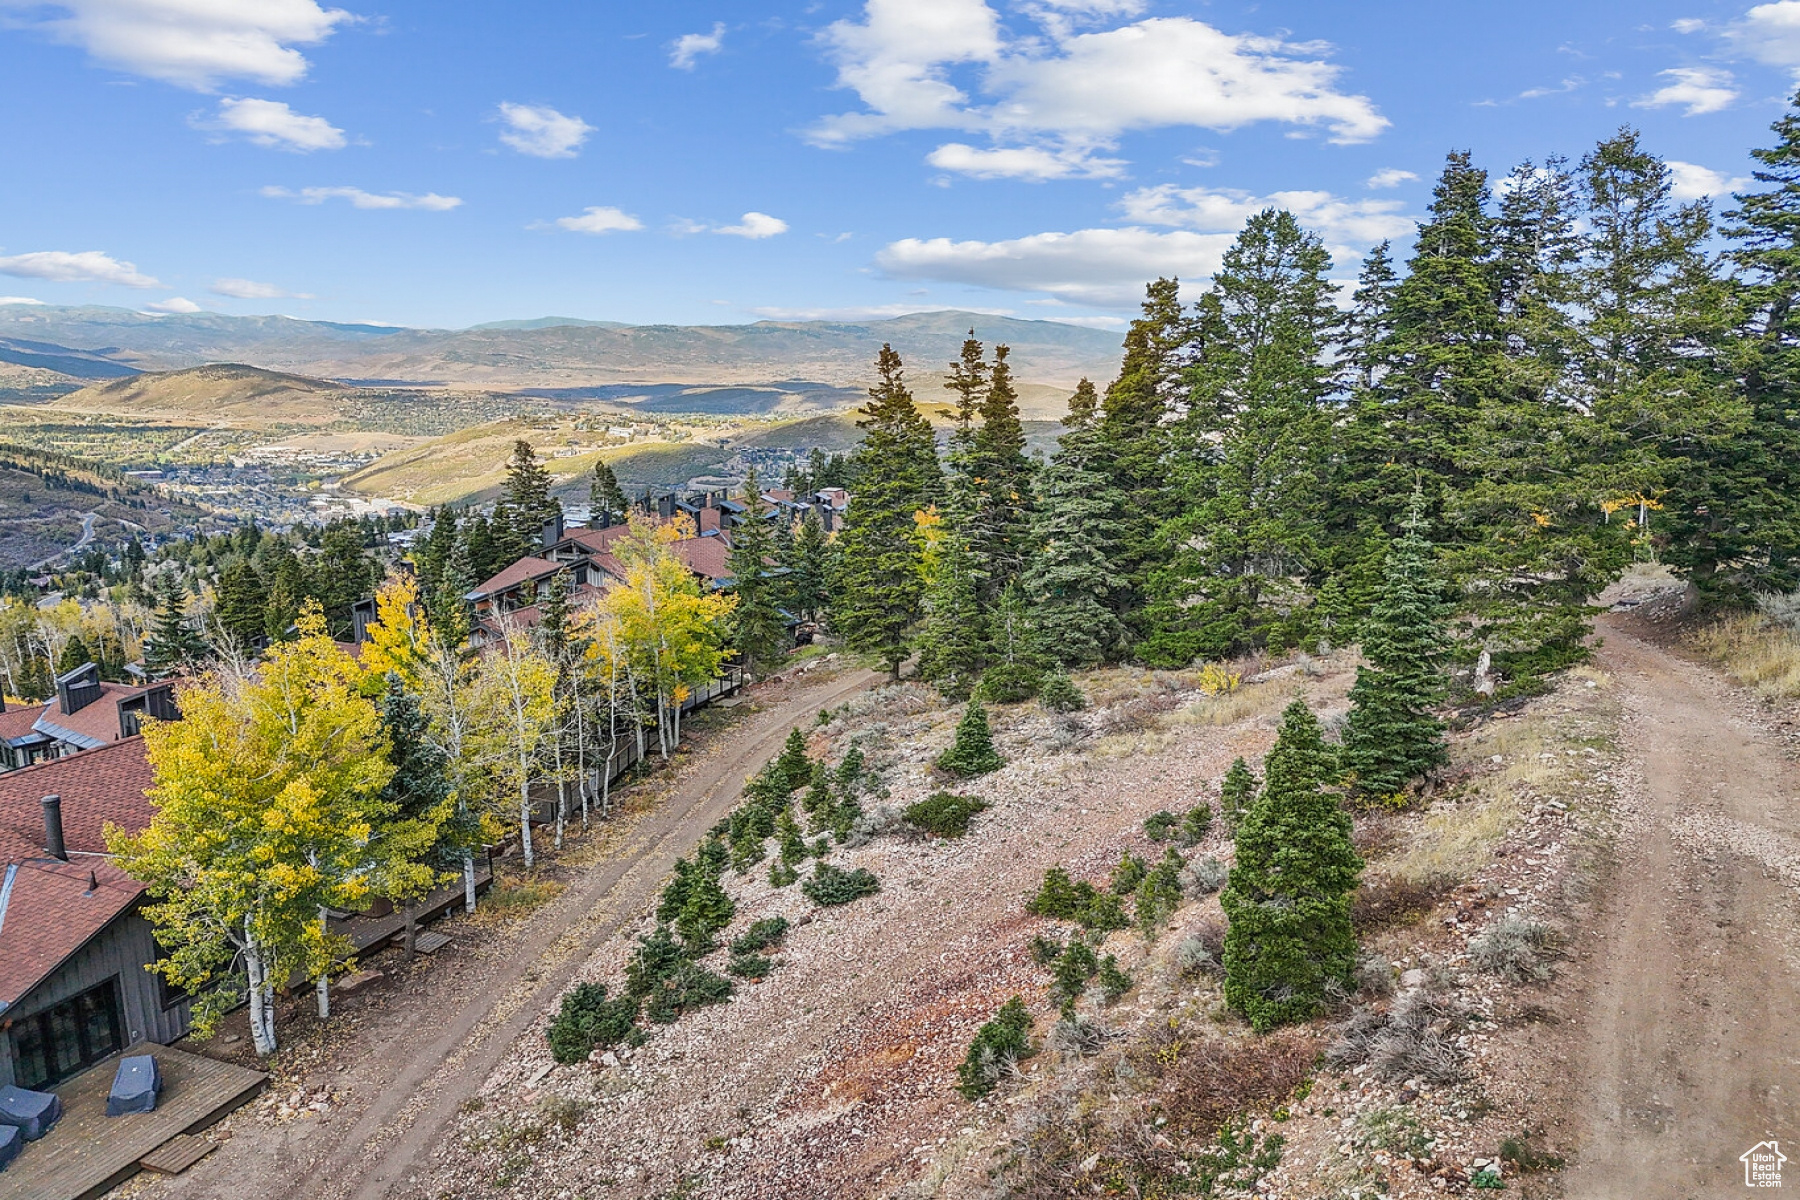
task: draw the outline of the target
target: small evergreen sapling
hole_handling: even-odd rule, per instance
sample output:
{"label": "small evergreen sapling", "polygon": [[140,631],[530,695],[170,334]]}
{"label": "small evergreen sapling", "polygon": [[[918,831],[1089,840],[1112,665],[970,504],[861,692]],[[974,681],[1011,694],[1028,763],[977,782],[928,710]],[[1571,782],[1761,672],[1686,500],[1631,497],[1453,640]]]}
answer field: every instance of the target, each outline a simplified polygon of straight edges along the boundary
{"label": "small evergreen sapling", "polygon": [[1094,932],[1123,928],[1127,925],[1120,897],[1110,892],[1102,892],[1086,881],[1072,881],[1064,868],[1054,867],[1047,870],[1039,890],[1027,904],[1027,911],[1048,918],[1075,921]]}
{"label": "small evergreen sapling", "polygon": [[1242,756],[1235,759],[1224,778],[1221,789],[1220,814],[1227,833],[1234,834],[1256,795],[1258,782]]}
{"label": "small evergreen sapling", "polygon": [[1052,993],[1059,1001],[1063,1016],[1072,1015],[1077,1000],[1085,990],[1088,983],[1100,971],[1100,964],[1092,949],[1083,941],[1078,938],[1072,940],[1052,965],[1053,984]]}
{"label": "small evergreen sapling", "polygon": [[1087,706],[1086,697],[1067,674],[1059,670],[1046,674],[1038,691],[1038,700],[1045,708],[1061,713],[1080,711]]}
{"label": "small evergreen sapling", "polygon": [[1210,831],[1213,817],[1211,806],[1203,802],[1189,809],[1182,817],[1176,843],[1184,848],[1191,848],[1203,842]]}
{"label": "small evergreen sapling", "polygon": [[810,856],[811,849],[804,839],[803,833],[790,811],[784,809],[777,819],[776,832],[780,850],[780,865],[793,868]]}
{"label": "small evergreen sapling", "polygon": [[1137,922],[1145,937],[1150,940],[1180,904],[1183,897],[1181,873],[1185,864],[1179,853],[1171,846],[1156,867],[1148,871],[1136,890],[1136,904]]}
{"label": "small evergreen sapling", "polygon": [[788,921],[782,916],[757,920],[741,935],[731,942],[730,947],[733,954],[741,955],[757,953],[778,946],[784,939],[790,927]]}
{"label": "small evergreen sapling", "polygon": [[783,789],[783,795],[788,795],[797,790],[808,785],[812,777],[812,763],[808,757],[804,733],[797,727],[790,731],[782,751],[773,764],[773,773]]}
{"label": "small evergreen sapling", "polygon": [[1005,761],[994,747],[991,732],[985,711],[979,701],[971,701],[957,727],[953,743],[938,759],[936,765],[945,772],[958,777],[969,778],[996,771],[1005,765]]}
{"label": "small evergreen sapling", "polygon": [[1122,852],[1120,860],[1113,869],[1110,881],[1110,889],[1113,894],[1121,897],[1134,894],[1146,876],[1148,869],[1145,860],[1127,852]]}
{"label": "small evergreen sapling", "polygon": [[727,972],[737,977],[758,980],[765,978],[771,973],[776,964],[774,960],[761,955],[753,954],[735,954],[731,957],[727,966]]}
{"label": "small evergreen sapling", "polygon": [[609,1000],[605,986],[597,983],[582,983],[563,995],[560,1010],[548,1026],[547,1037],[555,1061],[565,1065],[585,1061],[594,1050],[624,1043],[634,1045],[642,1043],[643,1034],[636,1024],[640,1000],[628,995]]}
{"label": "small evergreen sapling", "polygon": [[1357,947],[1349,906],[1363,865],[1352,844],[1350,818],[1324,785],[1336,776],[1335,757],[1322,740],[1318,723],[1304,701],[1297,698],[1285,711],[1277,741],[1267,757],[1265,789],[1238,826],[1235,859],[1221,900],[1229,925],[1223,954],[1225,999],[1260,1031],[1311,1017],[1323,1003],[1330,983],[1353,989]]}
{"label": "small evergreen sapling", "polygon": [[987,803],[976,798],[939,791],[927,799],[914,803],[903,810],[902,816],[910,824],[933,837],[954,838],[965,834],[973,817],[989,807]]}
{"label": "small evergreen sapling", "polygon": [[1004,1004],[992,1019],[981,1027],[971,1045],[965,1060],[958,1068],[959,1090],[967,1100],[977,1100],[991,1092],[1004,1073],[1035,1052],[1030,1042],[1031,1018],[1020,997],[1015,996]]}
{"label": "small evergreen sapling", "polygon": [[1132,987],[1134,982],[1130,974],[1119,967],[1114,955],[1108,954],[1099,961],[1096,979],[1108,1004],[1115,1003]]}
{"label": "small evergreen sapling", "polygon": [[1175,835],[1179,822],[1175,814],[1167,810],[1161,810],[1144,819],[1142,826],[1146,837],[1153,842],[1163,842],[1171,840]]}

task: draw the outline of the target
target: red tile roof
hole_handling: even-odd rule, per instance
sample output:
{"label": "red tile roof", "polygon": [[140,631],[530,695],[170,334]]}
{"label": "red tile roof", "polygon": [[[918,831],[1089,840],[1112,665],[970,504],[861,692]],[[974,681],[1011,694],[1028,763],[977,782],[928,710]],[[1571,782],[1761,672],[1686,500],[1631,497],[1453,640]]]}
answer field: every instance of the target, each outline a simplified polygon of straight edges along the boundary
{"label": "red tile roof", "polygon": [[48,706],[41,704],[10,708],[0,714],[0,738],[9,739],[27,736],[32,732],[32,725]]}
{"label": "red tile roof", "polygon": [[691,570],[715,582],[732,577],[727,563],[729,547],[722,538],[716,537],[684,539],[673,543],[671,549]]}
{"label": "red tile roof", "polygon": [[109,743],[119,741],[121,733],[119,702],[144,694],[148,687],[105,682],[100,686],[100,695],[71,714],[63,714],[59,700],[51,700],[40,715],[38,726],[52,736],[57,736],[59,730],[66,730],[95,741]]}
{"label": "red tile roof", "polygon": [[0,866],[0,889],[7,874],[12,874],[4,911],[0,913],[0,1011],[15,1003],[116,917],[134,904],[144,888],[103,858],[77,856],[67,863],[41,856],[16,864],[16,870]]}
{"label": "red tile roof", "polygon": [[533,556],[526,556],[519,559],[474,589],[477,594],[490,595],[521,585],[527,581],[547,577],[566,565]]}
{"label": "red tile roof", "polygon": [[66,845],[70,851],[105,852],[104,825],[109,821],[135,833],[147,826],[155,810],[145,793],[151,782],[151,774],[140,735],[110,745],[0,774],[0,832],[8,832],[41,849],[43,830],[41,798],[49,793],[61,796]]}
{"label": "red tile roof", "polygon": [[613,543],[621,538],[629,535],[630,529],[626,523],[603,528],[594,528],[571,530],[556,549],[564,548],[573,545],[588,552],[603,552],[608,550]]}

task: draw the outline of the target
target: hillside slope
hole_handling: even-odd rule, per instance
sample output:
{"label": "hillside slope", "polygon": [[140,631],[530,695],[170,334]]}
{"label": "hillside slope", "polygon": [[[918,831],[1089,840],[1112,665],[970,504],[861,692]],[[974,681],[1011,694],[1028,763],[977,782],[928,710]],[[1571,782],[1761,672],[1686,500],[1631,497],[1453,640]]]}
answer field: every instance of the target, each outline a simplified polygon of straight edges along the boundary
{"label": "hillside slope", "polygon": [[54,401],[52,407],[67,411],[257,423],[266,422],[315,423],[329,421],[337,417],[339,405],[353,390],[344,385],[235,363],[222,363],[181,371],[148,373],[92,385]]}

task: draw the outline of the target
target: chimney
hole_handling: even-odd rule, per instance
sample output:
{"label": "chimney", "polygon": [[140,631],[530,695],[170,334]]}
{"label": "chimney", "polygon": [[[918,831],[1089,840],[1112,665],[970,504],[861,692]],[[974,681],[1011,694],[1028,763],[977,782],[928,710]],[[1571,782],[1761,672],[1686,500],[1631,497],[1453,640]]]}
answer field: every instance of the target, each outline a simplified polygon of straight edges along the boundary
{"label": "chimney", "polygon": [[541,548],[546,552],[563,540],[565,532],[565,526],[563,514],[559,508],[553,517],[547,520],[542,527],[540,536]]}
{"label": "chimney", "polygon": [[63,861],[69,861],[65,844],[60,795],[51,794],[43,797],[41,801],[45,827],[46,851],[51,857]]}
{"label": "chimney", "polygon": [[98,886],[97,873],[91,868],[86,890],[84,895],[91,896],[97,891]]}

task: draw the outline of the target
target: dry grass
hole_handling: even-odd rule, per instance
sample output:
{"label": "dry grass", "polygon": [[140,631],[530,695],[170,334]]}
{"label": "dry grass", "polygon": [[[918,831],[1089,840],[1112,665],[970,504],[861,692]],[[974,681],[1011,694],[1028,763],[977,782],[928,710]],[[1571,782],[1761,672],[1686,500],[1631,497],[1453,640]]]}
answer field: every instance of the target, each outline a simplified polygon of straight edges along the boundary
{"label": "dry grass", "polygon": [[1277,685],[1261,684],[1241,687],[1234,691],[1204,698],[1186,706],[1168,718],[1175,724],[1220,727],[1232,725],[1255,718],[1274,717],[1294,698],[1295,690]]}
{"label": "dry grass", "polygon": [[478,905],[476,917],[484,913],[496,920],[511,920],[530,914],[551,901],[564,890],[566,885],[561,882],[543,877],[534,872],[530,874],[514,874],[497,872],[490,888]]}
{"label": "dry grass", "polygon": [[1454,881],[1447,878],[1396,878],[1386,875],[1372,875],[1364,878],[1352,901],[1352,921],[1359,933],[1367,933],[1384,928],[1415,923],[1454,889]]}
{"label": "dry grass", "polygon": [[1209,1137],[1228,1119],[1248,1108],[1285,1101],[1310,1074],[1320,1048],[1310,1031],[1301,1029],[1241,1040],[1207,1039],[1185,1046],[1180,1029],[1169,1028],[1164,1036],[1153,1040],[1154,1052],[1139,1065],[1148,1074],[1163,1074],[1162,1110],[1176,1128],[1192,1136]]}
{"label": "dry grass", "polygon": [[1726,618],[1694,634],[1692,640],[1698,650],[1721,665],[1733,679],[1769,699],[1800,698],[1800,633],[1762,614],[1744,614]]}

